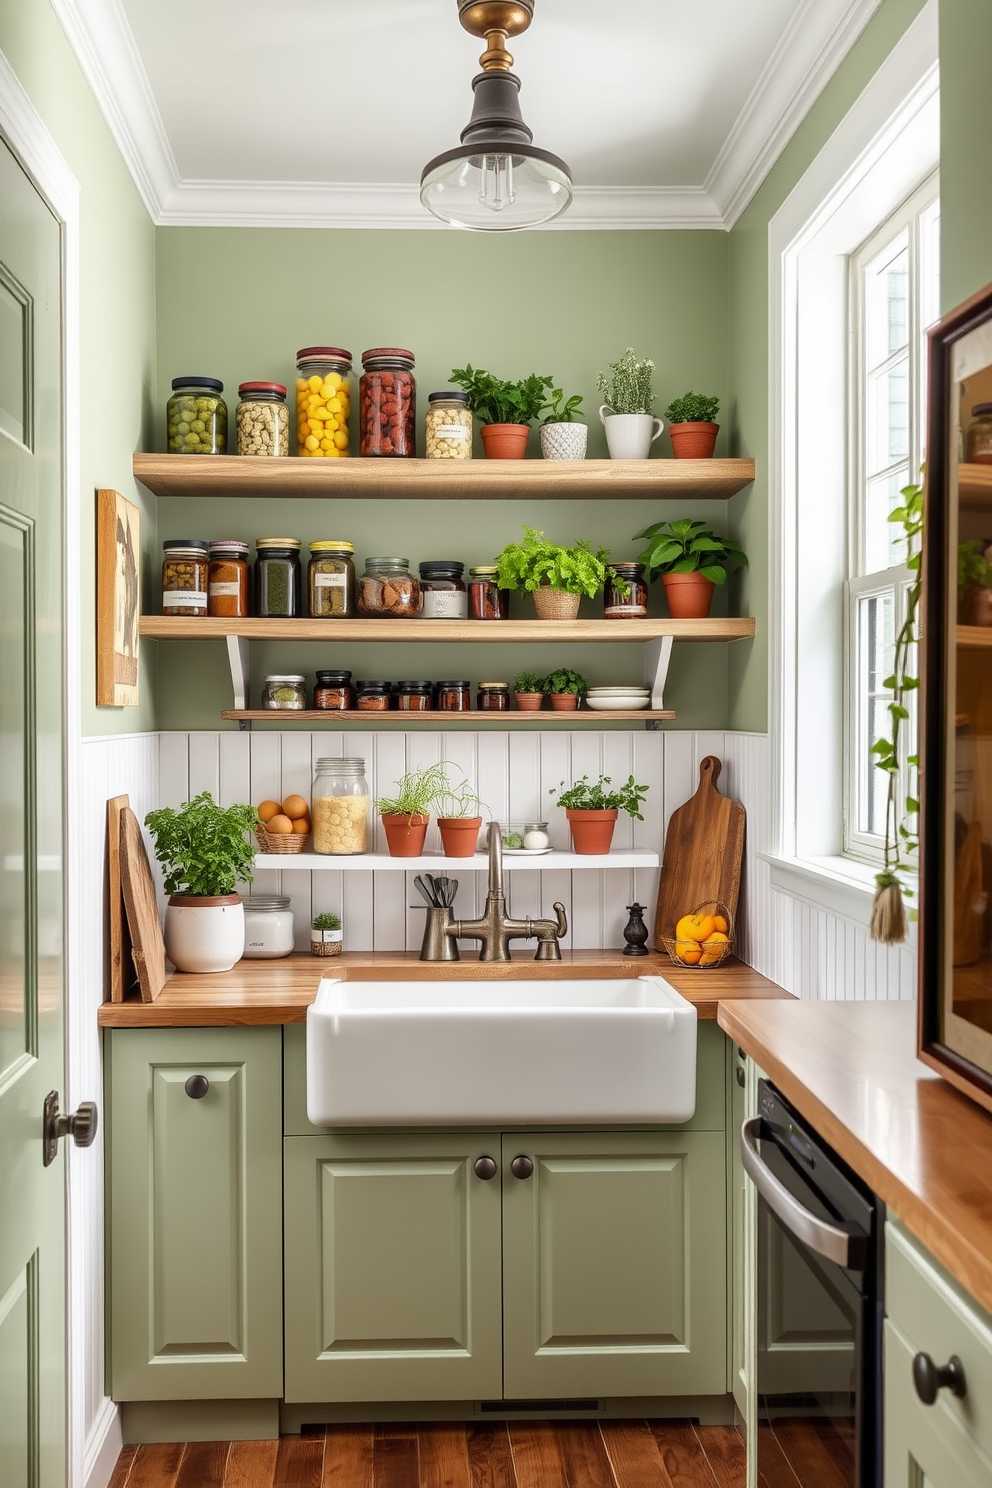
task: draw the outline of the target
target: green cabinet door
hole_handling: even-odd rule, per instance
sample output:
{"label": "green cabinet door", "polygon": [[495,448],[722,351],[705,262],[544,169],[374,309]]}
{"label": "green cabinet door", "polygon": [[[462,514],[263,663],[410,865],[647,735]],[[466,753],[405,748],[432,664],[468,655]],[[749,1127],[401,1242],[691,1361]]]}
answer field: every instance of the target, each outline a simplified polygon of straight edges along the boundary
{"label": "green cabinet door", "polygon": [[288,1137],[285,1142],[285,1294],[286,1324],[285,1395],[288,1402],[497,1399],[501,1396],[500,1177],[480,1178],[474,1167],[483,1156],[499,1160],[498,1135],[446,1132],[416,1135]]}
{"label": "green cabinet door", "polygon": [[109,1038],[107,1112],[110,1218],[111,1393],[116,1400],[144,1400],[272,1398],[282,1395],[281,1237],[281,1036],[279,1028],[113,1030]]}
{"label": "green cabinet door", "polygon": [[[507,1398],[721,1394],[726,1392],[728,1365],[725,1136],[723,1130],[640,1133],[535,1133],[503,1136],[504,1264],[504,1393]],[[515,1177],[511,1165],[520,1156],[534,1164],[530,1176]]]}
{"label": "green cabinet door", "polygon": [[933,1406],[925,1406],[918,1398],[912,1380],[913,1348],[889,1319],[885,1325],[884,1384],[884,1488],[992,1488],[992,1463],[967,1430],[946,1391],[941,1393]]}

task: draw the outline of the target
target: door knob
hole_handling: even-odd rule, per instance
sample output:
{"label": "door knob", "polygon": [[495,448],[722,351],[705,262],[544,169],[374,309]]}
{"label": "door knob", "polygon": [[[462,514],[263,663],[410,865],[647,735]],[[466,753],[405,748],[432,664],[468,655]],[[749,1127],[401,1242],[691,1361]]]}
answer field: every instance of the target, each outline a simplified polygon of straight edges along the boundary
{"label": "door knob", "polygon": [[207,1077],[201,1074],[195,1074],[188,1077],[184,1085],[185,1092],[189,1098],[196,1100],[202,1099],[209,1091],[209,1081]]}
{"label": "door knob", "polygon": [[94,1102],[82,1102],[75,1113],[63,1114],[59,1112],[59,1096],[57,1091],[52,1091],[46,1096],[43,1108],[43,1164],[46,1168],[55,1160],[60,1139],[70,1134],[78,1147],[89,1147],[94,1141],[98,1127],[98,1111]]}
{"label": "door knob", "polygon": [[511,1171],[514,1176],[519,1179],[526,1179],[531,1176],[534,1170],[534,1165],[532,1160],[526,1155],[519,1155],[512,1160],[510,1165]]}
{"label": "door knob", "polygon": [[945,1366],[937,1366],[930,1355],[924,1352],[918,1352],[911,1363],[915,1390],[922,1403],[929,1406],[934,1404],[941,1389],[949,1388],[955,1397],[962,1398],[966,1395],[966,1383],[963,1365],[959,1357],[953,1354]]}
{"label": "door knob", "polygon": [[483,1180],[490,1180],[495,1177],[497,1170],[497,1165],[493,1158],[487,1155],[478,1157],[474,1165],[474,1171],[477,1177]]}

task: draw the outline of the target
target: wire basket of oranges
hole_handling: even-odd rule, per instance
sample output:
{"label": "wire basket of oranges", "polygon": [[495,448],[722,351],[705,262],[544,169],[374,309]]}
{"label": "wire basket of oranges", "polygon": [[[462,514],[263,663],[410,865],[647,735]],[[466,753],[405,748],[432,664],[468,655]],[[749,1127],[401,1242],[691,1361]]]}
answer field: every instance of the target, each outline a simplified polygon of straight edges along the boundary
{"label": "wire basket of oranges", "polygon": [[255,831],[262,853],[282,855],[302,853],[309,839],[311,831],[309,806],[305,798],[297,794],[287,796],[283,802],[267,800],[258,805],[259,824]]}
{"label": "wire basket of oranges", "polygon": [[721,902],[710,900],[678,920],[673,937],[661,937],[661,944],[675,965],[701,970],[719,966],[731,956],[734,943],[734,918],[728,907]]}

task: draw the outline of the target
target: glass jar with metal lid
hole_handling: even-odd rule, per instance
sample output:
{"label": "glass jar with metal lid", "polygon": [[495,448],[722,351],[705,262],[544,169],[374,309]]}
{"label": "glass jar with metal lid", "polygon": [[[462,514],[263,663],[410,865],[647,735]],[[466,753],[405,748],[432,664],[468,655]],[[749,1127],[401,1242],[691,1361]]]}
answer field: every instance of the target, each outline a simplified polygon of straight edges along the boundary
{"label": "glass jar with metal lid", "polygon": [[392,685],[391,681],[380,679],[356,679],[356,708],[364,712],[382,712],[389,711],[391,707]]}
{"label": "glass jar with metal lid", "polygon": [[479,711],[493,711],[504,712],[509,710],[509,701],[510,683],[502,681],[493,682],[485,681],[480,681],[477,688],[476,707]]}
{"label": "glass jar with metal lid", "polygon": [[164,615],[179,616],[206,616],[208,612],[208,544],[199,539],[170,539],[163,543],[164,554],[162,576],[162,606]]}
{"label": "glass jar with metal lid", "polygon": [[309,544],[308,586],[309,614],[316,618],[353,618],[355,611],[355,572],[353,560],[354,546],[349,542],[338,540],[319,540]]}
{"label": "glass jar with metal lid", "polygon": [[464,460],[472,458],[473,417],[468,405],[467,394],[459,391],[447,390],[431,393],[428,398],[429,407],[425,419],[425,454],[428,459]]}
{"label": "glass jar with metal lid", "polygon": [[297,451],[299,455],[312,458],[336,458],[349,456],[350,450],[349,421],[352,396],[352,356],[349,350],[330,346],[301,348],[297,354],[296,408],[297,416]]}
{"label": "glass jar with metal lid", "polygon": [[167,447],[169,452],[187,454],[217,454],[226,452],[228,412],[226,403],[222,396],[224,384],[218,379],[197,375],[172,378],[172,395],[167,402]]}
{"label": "glass jar with metal lid", "polygon": [[397,684],[396,702],[398,711],[424,712],[432,710],[432,701],[433,683],[428,680],[399,680]]}
{"label": "glass jar with metal lid", "polygon": [[300,539],[278,537],[273,538],[255,539],[256,555],[254,567],[254,607],[256,616],[266,618],[293,618],[301,613],[301,592]]}
{"label": "glass jar with metal lid", "polygon": [[244,618],[250,614],[249,593],[250,589],[249,548],[247,543],[240,540],[223,539],[211,541],[209,545],[208,598],[208,612],[211,617],[232,618]]}
{"label": "glass jar with metal lid", "polygon": [[368,834],[368,794],[364,759],[354,757],[318,758],[312,791],[312,847],[315,852],[328,855],[353,855],[367,851]]}
{"label": "glass jar with metal lid", "polygon": [[498,568],[494,565],[470,567],[468,586],[468,617],[477,620],[509,620],[510,606],[510,591],[499,587],[497,581]]}
{"label": "glass jar with metal lid", "polygon": [[620,562],[611,564],[612,576],[607,577],[604,588],[604,618],[632,619],[647,618],[648,589],[645,577],[645,564],[638,562]]}
{"label": "glass jar with metal lid", "polygon": [[968,463],[992,464],[992,403],[985,402],[972,407],[972,419],[966,432],[965,457]]}
{"label": "glass jar with metal lid", "polygon": [[262,709],[302,711],[307,708],[306,679],[302,674],[271,674],[264,679],[261,703]]}
{"label": "glass jar with metal lid", "polygon": [[244,382],[239,387],[239,402],[236,409],[237,455],[274,456],[289,456],[290,413],[286,403],[287,388],[282,384],[266,382]]}
{"label": "glass jar with metal lid", "polygon": [[419,568],[421,588],[423,593],[422,618],[441,619],[465,619],[467,615],[467,592],[463,578],[464,564],[454,560],[429,560],[420,563]]}
{"label": "glass jar with metal lid", "polygon": [[469,680],[457,679],[453,680],[440,680],[434,685],[437,711],[452,712],[463,712],[471,710],[471,689]]}
{"label": "glass jar with metal lid", "polygon": [[243,954],[245,959],[274,959],[291,955],[294,949],[294,919],[289,896],[254,894],[244,898],[245,948]]}
{"label": "glass jar with metal lid", "polygon": [[359,615],[371,617],[412,618],[420,614],[422,606],[422,594],[419,580],[410,573],[407,557],[366,557],[364,574],[358,579],[356,605]]}
{"label": "glass jar with metal lid", "polygon": [[360,452],[361,456],[394,457],[414,457],[416,452],[416,390],[412,370],[415,364],[413,353],[401,348],[379,347],[362,352],[363,373],[360,382]]}
{"label": "glass jar with metal lid", "polygon": [[352,672],[347,670],[318,670],[316,674],[316,684],[313,696],[313,705],[316,710],[345,711],[353,709],[355,705],[355,694],[352,685]]}

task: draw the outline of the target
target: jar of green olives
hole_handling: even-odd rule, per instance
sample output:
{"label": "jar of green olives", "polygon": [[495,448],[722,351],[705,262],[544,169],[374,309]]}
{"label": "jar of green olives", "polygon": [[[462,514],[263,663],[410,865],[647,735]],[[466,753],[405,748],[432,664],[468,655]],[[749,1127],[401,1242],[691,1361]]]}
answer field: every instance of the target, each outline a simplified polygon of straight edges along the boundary
{"label": "jar of green olives", "polygon": [[222,395],[224,382],[210,377],[189,375],[172,379],[172,394],[167,405],[167,448],[170,453],[195,454],[223,454],[227,447],[227,407]]}

